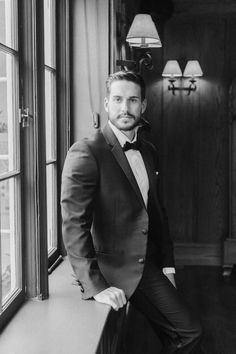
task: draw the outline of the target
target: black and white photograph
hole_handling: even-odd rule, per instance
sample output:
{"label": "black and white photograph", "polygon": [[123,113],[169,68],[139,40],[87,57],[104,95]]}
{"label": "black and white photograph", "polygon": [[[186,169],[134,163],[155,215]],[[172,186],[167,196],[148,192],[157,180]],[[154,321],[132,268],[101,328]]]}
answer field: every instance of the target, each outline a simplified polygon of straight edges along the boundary
{"label": "black and white photograph", "polygon": [[0,354],[236,354],[236,0],[0,0]]}

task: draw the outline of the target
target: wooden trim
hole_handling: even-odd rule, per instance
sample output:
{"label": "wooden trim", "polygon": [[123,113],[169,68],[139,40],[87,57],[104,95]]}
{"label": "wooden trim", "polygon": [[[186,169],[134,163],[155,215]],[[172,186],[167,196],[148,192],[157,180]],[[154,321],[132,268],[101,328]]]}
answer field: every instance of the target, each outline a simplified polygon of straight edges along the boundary
{"label": "wooden trim", "polygon": [[23,290],[21,290],[17,295],[9,304],[5,310],[1,313],[0,328],[0,333],[13,316],[15,315],[17,311],[25,300],[25,295]]}
{"label": "wooden trim", "polygon": [[[56,56],[57,60],[56,64],[57,70],[57,139],[58,165],[57,163],[58,171],[58,212],[58,241],[59,253],[64,255],[66,254],[62,240],[62,234],[61,230],[62,226],[61,222],[60,205],[61,179],[61,175],[66,155],[70,145],[70,21],[69,23],[70,15],[69,0],[61,0],[57,2],[56,13],[56,31],[57,51]],[[51,260],[55,261],[54,256]]]}
{"label": "wooden trim", "polygon": [[222,266],[222,244],[208,244],[180,243],[175,243],[174,248],[175,258],[176,262],[176,266],[191,265],[199,265],[218,266]]}
{"label": "wooden trim", "polygon": [[224,266],[232,266],[236,264],[236,239],[229,239],[229,238],[225,240],[224,245]]}
{"label": "wooden trim", "polygon": [[116,32],[115,24],[116,26],[115,19],[115,7],[114,0],[109,0],[108,7],[109,5],[109,32],[108,30],[109,35],[108,39],[109,53],[109,75],[114,72],[116,64],[115,61],[115,57],[116,39],[116,35],[115,30]]}
{"label": "wooden trim", "polygon": [[21,174],[21,171],[20,171],[14,170],[16,171],[10,171],[3,174],[1,174],[0,178],[0,182],[2,182],[8,179],[13,178]]}
{"label": "wooden trim", "polygon": [[44,40],[43,35],[44,31],[43,16],[43,2],[40,2],[24,0],[19,8],[21,7],[21,20],[20,27],[22,32],[20,39],[21,99],[21,108],[28,107],[32,118],[28,127],[21,129],[22,147],[22,168],[23,176],[22,180],[23,190],[23,202],[22,206],[24,211],[23,232],[23,255],[25,275],[25,284],[26,294],[28,298],[39,296],[39,298],[46,298],[48,295],[48,288],[47,265],[48,260],[47,247],[47,235],[46,192],[46,185],[45,136],[44,109],[45,105],[44,98]]}
{"label": "wooden trim", "polygon": [[201,16],[210,16],[208,15],[214,16],[212,15],[219,16],[235,16],[236,14],[236,6],[235,2],[231,2],[217,3],[205,1],[199,3],[191,4],[191,6],[190,7],[189,1],[177,0],[175,0],[174,3],[174,16],[194,16],[192,17]]}
{"label": "wooden trim", "polygon": [[36,191],[34,180],[35,180],[35,151],[33,143],[34,135],[34,128],[33,126],[35,118],[33,114],[33,79],[32,74],[33,70],[32,55],[32,25],[31,21],[32,11],[32,2],[30,1],[24,0],[19,8],[19,17],[22,20],[18,22],[20,27],[19,44],[20,74],[20,107],[22,108],[27,107],[32,117],[33,117],[28,128],[26,129],[21,129],[22,172],[23,176],[22,181],[22,210],[24,210],[22,224],[22,249],[24,262],[25,278],[25,286],[27,297],[36,297],[36,264],[35,245],[35,239],[31,235],[36,235],[35,220],[36,213],[35,208],[35,203],[34,199]]}
{"label": "wooden trim", "polygon": [[45,64],[44,67],[45,69],[54,74],[56,74],[57,70],[56,69]]}
{"label": "wooden trim", "polygon": [[18,56],[18,51],[9,47],[8,46],[1,43],[0,44],[0,50],[8,54],[11,54],[15,56]]}
{"label": "wooden trim", "polygon": [[[236,93],[236,78],[234,78],[230,86],[229,91],[228,106],[229,110],[228,114],[228,118],[229,150],[229,196],[229,225],[228,238],[224,242],[224,260],[223,260],[225,271],[225,275],[229,275],[234,264],[236,264],[236,199],[235,195],[236,190],[235,186],[236,178],[236,169],[235,165],[236,157],[236,121],[235,123],[236,109],[235,99]],[[230,269],[227,271],[226,269]]]}
{"label": "wooden trim", "polygon": [[57,164],[57,160],[55,159],[49,159],[51,160],[47,160],[46,163],[47,166],[53,164]]}
{"label": "wooden trim", "polygon": [[36,68],[35,83],[36,98],[35,103],[35,130],[37,162],[36,169],[36,174],[37,192],[36,196],[37,202],[37,217],[36,221],[37,231],[37,253],[39,253],[38,260],[39,264],[37,270],[38,274],[37,295],[40,299],[45,299],[49,297],[48,280],[48,261],[47,238],[47,209],[45,206],[47,205],[46,188],[46,148],[45,125],[45,91],[44,68],[44,36],[42,35],[44,32],[44,21],[42,20],[44,17],[44,3],[33,0],[35,25],[34,32],[34,42],[35,46],[34,51],[34,59]]}

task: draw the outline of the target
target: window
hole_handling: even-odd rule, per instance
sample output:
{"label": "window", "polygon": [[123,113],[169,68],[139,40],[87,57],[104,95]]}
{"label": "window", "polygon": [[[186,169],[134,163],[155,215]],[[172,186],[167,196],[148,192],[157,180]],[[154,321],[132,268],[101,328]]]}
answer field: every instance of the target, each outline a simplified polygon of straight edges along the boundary
{"label": "window", "polygon": [[[59,201],[60,174],[69,143],[69,64],[69,0],[46,0],[42,1],[28,0],[0,0],[0,277],[0,329],[6,324],[25,298],[48,298],[48,265],[54,262],[61,253],[60,235]],[[59,88],[57,80],[61,82]]]}
{"label": "window", "polygon": [[56,42],[55,38],[56,32],[56,18],[55,0],[44,0],[44,34],[45,42],[44,40],[45,60],[45,117],[46,121],[45,125],[46,129],[46,164],[47,186],[47,218],[48,252],[50,256],[58,247],[57,238],[57,159],[57,135],[56,92]]}
{"label": "window", "polygon": [[21,261],[22,257],[21,248],[21,180],[20,155],[19,103],[19,93],[18,56],[19,58],[17,35],[17,1],[1,0],[0,3],[0,259],[1,289],[0,296],[2,312],[22,288],[22,270]]}

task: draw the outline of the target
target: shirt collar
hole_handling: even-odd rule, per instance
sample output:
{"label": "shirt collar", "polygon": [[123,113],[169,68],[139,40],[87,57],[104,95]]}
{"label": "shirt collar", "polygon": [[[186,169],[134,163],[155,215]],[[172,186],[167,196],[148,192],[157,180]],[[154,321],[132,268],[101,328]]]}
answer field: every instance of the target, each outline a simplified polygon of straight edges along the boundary
{"label": "shirt collar", "polygon": [[[108,123],[112,130],[119,142],[122,148],[124,146],[126,142],[131,142],[131,140],[121,131],[109,120],[108,119]],[[133,140],[132,138],[132,142],[135,142],[137,139],[137,132],[138,128],[135,128],[135,134]]]}

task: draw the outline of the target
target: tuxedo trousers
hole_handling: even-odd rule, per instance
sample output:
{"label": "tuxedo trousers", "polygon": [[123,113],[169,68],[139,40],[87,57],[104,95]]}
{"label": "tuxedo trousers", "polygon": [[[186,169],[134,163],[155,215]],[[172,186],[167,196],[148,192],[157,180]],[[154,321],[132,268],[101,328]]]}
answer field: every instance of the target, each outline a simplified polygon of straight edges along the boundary
{"label": "tuxedo trousers", "polygon": [[179,353],[183,354],[192,353],[200,353],[198,347],[201,335],[201,327],[199,323],[192,315],[182,300],[178,291],[163,273],[161,268],[155,264],[152,259],[147,259],[145,265],[143,275],[138,286],[130,299],[130,303],[146,317],[163,345],[162,354],[166,354]]}

